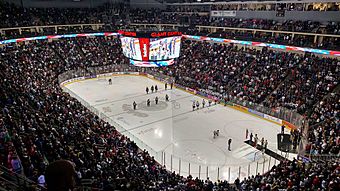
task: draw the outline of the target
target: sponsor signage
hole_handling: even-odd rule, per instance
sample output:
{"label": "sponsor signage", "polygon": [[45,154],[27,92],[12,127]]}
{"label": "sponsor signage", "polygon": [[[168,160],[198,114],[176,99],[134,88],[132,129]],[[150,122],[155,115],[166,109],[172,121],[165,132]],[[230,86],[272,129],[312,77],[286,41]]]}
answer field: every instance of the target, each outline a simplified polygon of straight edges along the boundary
{"label": "sponsor signage", "polygon": [[257,115],[263,118],[264,116],[264,114],[255,110],[251,109],[248,109],[248,113],[249,112],[253,114]]}
{"label": "sponsor signage", "polygon": [[282,120],[272,116],[265,114],[264,114],[263,118],[264,116],[264,118],[269,120],[272,121],[276,122],[277,123],[282,124]]}
{"label": "sponsor signage", "polygon": [[235,17],[236,15],[236,11],[211,11],[211,16],[214,17]]}

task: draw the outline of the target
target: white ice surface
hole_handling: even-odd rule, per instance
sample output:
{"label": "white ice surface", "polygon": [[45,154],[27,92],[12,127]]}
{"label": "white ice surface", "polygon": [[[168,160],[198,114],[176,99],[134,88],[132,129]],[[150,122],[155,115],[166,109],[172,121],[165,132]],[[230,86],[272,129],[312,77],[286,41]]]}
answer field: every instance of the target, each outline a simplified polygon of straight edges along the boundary
{"label": "white ice surface", "polygon": [[[93,79],[67,84],[65,88],[71,91],[108,117],[114,125],[118,125],[123,128],[122,133],[128,136],[142,148],[147,148],[159,163],[165,165],[169,169],[187,177],[189,173],[193,176],[203,178],[209,177],[213,180],[222,179],[232,181],[237,177],[243,178],[249,175],[265,172],[273,165],[278,162],[266,155],[262,155],[259,151],[244,143],[246,128],[255,135],[256,133],[260,139],[263,137],[268,140],[268,148],[277,151],[277,135],[280,131],[280,126],[256,117],[222,105],[214,105],[192,112],[192,102],[196,100],[202,102],[203,98],[199,97],[178,89],[164,90],[164,84],[160,82],[141,76],[124,75],[111,77],[114,84],[109,85],[107,79]],[[145,94],[145,88],[156,84],[159,89],[157,93]],[[220,135],[217,139],[213,139],[213,131],[220,129]],[[231,151],[227,151],[227,142],[230,137],[232,140]],[[136,112],[131,106],[134,100],[138,104]],[[155,106],[154,97],[159,96],[159,104]],[[146,99],[151,99],[151,107],[146,106]],[[169,94],[170,102],[165,102],[165,94]]]}

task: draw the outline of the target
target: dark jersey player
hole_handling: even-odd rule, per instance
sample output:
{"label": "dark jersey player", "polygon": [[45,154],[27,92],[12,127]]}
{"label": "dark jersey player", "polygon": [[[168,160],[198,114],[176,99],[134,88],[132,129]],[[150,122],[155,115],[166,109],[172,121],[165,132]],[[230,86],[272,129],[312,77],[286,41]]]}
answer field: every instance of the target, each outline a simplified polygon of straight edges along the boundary
{"label": "dark jersey player", "polygon": [[134,100],[133,105],[133,109],[136,110],[137,104]]}

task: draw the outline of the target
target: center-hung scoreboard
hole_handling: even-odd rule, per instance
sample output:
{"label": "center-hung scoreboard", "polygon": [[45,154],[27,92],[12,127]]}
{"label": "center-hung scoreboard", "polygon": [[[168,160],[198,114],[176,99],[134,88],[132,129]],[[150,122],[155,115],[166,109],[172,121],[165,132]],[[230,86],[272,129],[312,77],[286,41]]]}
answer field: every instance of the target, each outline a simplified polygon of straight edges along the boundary
{"label": "center-hung scoreboard", "polygon": [[174,64],[174,59],[178,58],[180,54],[180,50],[181,44],[182,33],[177,31],[166,31],[150,32],[146,32],[124,31],[119,31],[120,37],[123,53],[126,57],[130,59],[130,63],[136,66],[147,67],[157,67],[168,66]]}

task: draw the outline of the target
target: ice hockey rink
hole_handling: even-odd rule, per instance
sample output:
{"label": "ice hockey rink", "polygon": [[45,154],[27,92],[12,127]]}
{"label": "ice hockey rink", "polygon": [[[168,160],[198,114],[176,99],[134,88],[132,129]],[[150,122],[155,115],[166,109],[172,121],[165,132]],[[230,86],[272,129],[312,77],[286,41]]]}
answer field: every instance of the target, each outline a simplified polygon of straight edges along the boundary
{"label": "ice hockey rink", "polygon": [[[114,125],[119,131],[137,143],[140,148],[145,149],[161,164],[166,166],[168,170],[175,171],[186,177],[190,173],[194,178],[198,177],[204,179],[208,177],[212,180],[220,179],[234,181],[238,176],[242,179],[247,176],[268,171],[273,165],[279,163],[275,159],[258,151],[244,142],[246,128],[255,135],[256,133],[260,139],[263,137],[268,140],[268,148],[277,152],[277,134],[281,129],[279,125],[223,105],[217,104],[209,107],[206,99],[206,107],[202,109],[202,104],[199,110],[192,111],[192,101],[202,102],[203,98],[189,93],[180,89],[165,90],[163,83],[143,76],[133,75],[116,75],[111,77],[82,80],[66,84],[63,89],[81,101],[86,106],[96,110],[100,117]],[[158,85],[158,92],[146,94],[145,88]],[[215,139],[213,137],[213,130],[220,130],[220,136]],[[232,138],[231,151],[228,151],[227,142]],[[133,100],[137,103],[137,110],[133,110]],[[145,106],[148,98],[151,102],[151,107]],[[165,94],[170,96],[170,102],[165,101]],[[160,102],[156,105],[154,100],[157,95]],[[112,85],[108,84],[108,78],[112,79]]]}

